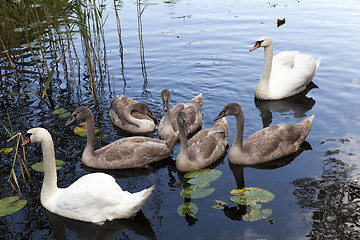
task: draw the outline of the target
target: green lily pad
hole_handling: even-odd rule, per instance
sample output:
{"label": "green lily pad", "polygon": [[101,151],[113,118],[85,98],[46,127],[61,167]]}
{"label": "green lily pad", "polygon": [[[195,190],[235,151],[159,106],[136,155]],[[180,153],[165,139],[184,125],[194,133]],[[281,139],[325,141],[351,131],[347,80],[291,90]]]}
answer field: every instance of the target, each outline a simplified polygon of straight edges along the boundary
{"label": "green lily pad", "polygon": [[16,212],[23,208],[26,204],[27,202],[27,200],[18,200],[21,198],[18,196],[11,196],[13,197],[8,197],[0,200],[0,217],[6,216]]}
{"label": "green lily pad", "polygon": [[63,108],[61,108],[54,110],[52,113],[52,114],[57,115],[62,114],[66,112],[67,112],[67,110]]}
{"label": "green lily pad", "polygon": [[12,148],[2,148],[4,149],[0,149],[0,156],[3,156],[9,153],[14,149]]}
{"label": "green lily pad", "polygon": [[60,116],[58,117],[63,118],[67,118],[72,114],[69,112],[65,112],[58,115]]}
{"label": "green lily pad", "polygon": [[253,208],[250,211],[246,212],[246,214],[242,216],[242,219],[245,221],[249,221],[251,222],[255,221],[264,220],[271,216],[272,212],[272,210],[271,209]]}
{"label": "green lily pad", "polygon": [[227,207],[227,203],[224,202],[220,200],[215,200],[216,204],[212,206],[212,208],[219,209],[224,209],[225,207],[226,205]]}
{"label": "green lily pad", "polygon": [[[43,162],[39,162],[34,164],[30,167],[33,169],[39,172],[44,172],[44,169]],[[61,165],[65,164],[65,162],[61,160],[56,160],[56,170],[58,170],[62,168]]]}
{"label": "green lily pad", "polygon": [[204,183],[208,183],[214,181],[219,178],[222,174],[222,172],[218,170],[212,169],[200,169],[202,170],[191,171],[184,175],[184,177],[188,178],[192,178],[191,179],[187,181],[191,184],[198,185],[200,185]]}
{"label": "green lily pad", "polygon": [[276,197],[272,193],[266,190],[254,187],[247,187],[243,189],[236,189],[231,191],[231,194],[235,194],[237,196],[234,196],[230,197],[230,200],[235,203],[237,203],[243,205],[255,206],[258,202],[265,203],[270,201],[274,199]]}
{"label": "green lily pad", "polygon": [[[87,131],[86,122],[82,122],[84,123],[79,124],[79,126],[74,128],[74,133],[80,136],[85,136],[87,135]],[[101,132],[100,131],[100,129],[96,128],[95,129],[95,133]]]}
{"label": "green lily pad", "polygon": [[187,202],[182,204],[178,207],[177,211],[180,216],[183,216],[187,214],[190,215],[194,215],[198,212],[198,208],[196,204],[191,202]]}
{"label": "green lily pad", "polygon": [[215,188],[209,188],[207,187],[211,185],[208,183],[206,183],[202,185],[192,185],[184,189],[180,192],[180,196],[184,197],[185,198],[193,198],[193,199],[206,197],[207,196],[211,194],[215,191]]}

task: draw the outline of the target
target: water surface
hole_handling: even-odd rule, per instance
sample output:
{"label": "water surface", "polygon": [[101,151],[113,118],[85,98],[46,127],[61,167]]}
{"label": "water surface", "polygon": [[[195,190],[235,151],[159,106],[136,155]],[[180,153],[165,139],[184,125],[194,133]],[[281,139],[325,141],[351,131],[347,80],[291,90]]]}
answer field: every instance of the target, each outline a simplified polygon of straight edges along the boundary
{"label": "water surface", "polygon": [[[54,107],[32,93],[9,99],[7,93],[2,92],[1,122],[8,127],[7,116],[8,111],[14,131],[26,132],[30,127],[43,126],[52,132],[57,158],[67,162],[58,173],[58,185],[64,188],[86,173],[96,171],[81,164],[80,157],[87,140],[73,134],[74,126],[64,127],[66,120],[51,114],[53,109],[63,107],[71,111],[82,104],[90,107],[94,113],[96,124],[107,137],[97,142],[98,148],[119,138],[111,125],[108,113],[111,99],[117,95],[123,94],[148,104],[157,116],[162,117],[160,93],[163,88],[171,89],[172,96],[170,105],[187,101],[199,93],[203,93],[203,128],[211,127],[215,116],[228,102],[237,102],[242,106],[245,116],[245,138],[262,127],[283,122],[294,124],[315,113],[315,121],[307,140],[308,146],[301,154],[285,165],[274,169],[237,168],[232,173],[226,156],[215,168],[223,173],[221,177],[210,185],[217,190],[207,198],[191,200],[200,208],[194,219],[187,219],[178,215],[177,207],[185,201],[179,194],[183,188],[178,184],[183,177],[175,170],[174,161],[179,151],[179,144],[174,149],[173,158],[148,170],[124,171],[110,171],[122,188],[132,192],[157,184],[156,189],[140,215],[135,220],[117,221],[98,227],[58,217],[41,208],[39,197],[43,174],[32,171],[33,180],[27,194],[28,204],[22,211],[1,219],[1,233],[6,238],[18,238],[49,239],[64,236],[68,239],[88,239],[96,237],[114,239],[296,239],[353,238],[360,235],[358,203],[359,188],[355,178],[358,176],[360,131],[359,104],[360,78],[359,41],[360,7],[357,1],[338,2],[334,1],[237,1],[233,0],[215,1],[180,1],[147,1],[142,17],[146,73],[145,79],[141,68],[137,27],[136,3],[130,1],[122,2],[119,9],[124,50],[124,69],[122,69],[113,3],[109,0],[105,4],[105,11],[108,15],[105,27],[106,46],[111,80],[105,81],[99,92],[99,103],[95,105],[86,84],[82,82],[82,95],[78,97],[71,84],[67,84],[60,69],[57,75],[57,86],[53,92]],[[275,53],[285,50],[297,50],[323,60],[313,81],[315,85],[307,94],[284,100],[271,102],[255,100],[253,92],[261,74],[263,61],[263,48],[250,53],[250,49],[258,38],[265,35],[273,39]],[[265,220],[254,222],[241,221],[237,212],[228,212],[211,208],[215,200],[226,201],[234,211],[236,205],[229,200],[231,190],[237,187],[242,176],[246,187],[259,187],[274,193],[275,199],[263,206],[272,209],[271,222]],[[14,195],[7,181],[13,155],[1,158],[1,197]],[[29,165],[41,160],[40,145],[34,144],[26,148]],[[235,131],[235,119],[229,116],[229,145],[233,142]],[[19,87],[19,92],[29,89],[37,90],[38,85],[29,83]],[[6,132],[1,130],[2,147],[8,146]],[[286,23],[277,28],[277,19],[286,18]],[[144,80],[149,94],[143,96]]]}

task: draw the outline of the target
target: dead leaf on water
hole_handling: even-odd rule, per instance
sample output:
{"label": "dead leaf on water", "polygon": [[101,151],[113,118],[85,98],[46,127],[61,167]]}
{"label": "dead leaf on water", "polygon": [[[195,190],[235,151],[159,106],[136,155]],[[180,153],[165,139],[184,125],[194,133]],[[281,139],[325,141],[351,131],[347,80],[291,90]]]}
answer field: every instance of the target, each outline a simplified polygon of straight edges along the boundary
{"label": "dead leaf on water", "polygon": [[279,27],[284,24],[285,24],[286,21],[284,17],[283,19],[277,19],[277,27]]}

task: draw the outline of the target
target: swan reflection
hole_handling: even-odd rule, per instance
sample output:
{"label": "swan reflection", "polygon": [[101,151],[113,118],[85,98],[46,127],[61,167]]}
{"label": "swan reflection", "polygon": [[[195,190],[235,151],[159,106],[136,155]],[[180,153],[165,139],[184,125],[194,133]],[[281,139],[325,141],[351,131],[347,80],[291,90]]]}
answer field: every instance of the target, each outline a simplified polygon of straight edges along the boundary
{"label": "swan reflection", "polygon": [[147,219],[142,211],[138,212],[137,215],[132,218],[128,219],[119,219],[111,221],[107,221],[102,225],[97,225],[92,223],[79,221],[63,217],[56,214],[50,212],[44,208],[42,208],[46,217],[50,220],[54,234],[55,239],[67,239],[68,234],[66,229],[70,229],[74,233],[80,238],[85,239],[100,239],[98,240],[117,239],[118,235],[127,236],[126,232],[129,231],[133,232],[137,236],[141,236],[151,240],[156,239],[156,235],[152,228],[150,221]]}
{"label": "swan reflection", "polygon": [[306,96],[309,91],[314,88],[318,88],[318,86],[312,82],[306,87],[305,90],[291,97],[285,99],[277,100],[262,100],[254,98],[255,105],[260,111],[260,115],[262,119],[264,129],[270,125],[272,121],[272,112],[284,113],[293,112],[288,115],[293,114],[295,118],[302,118],[307,116],[305,113],[312,109],[315,104],[315,100]]}

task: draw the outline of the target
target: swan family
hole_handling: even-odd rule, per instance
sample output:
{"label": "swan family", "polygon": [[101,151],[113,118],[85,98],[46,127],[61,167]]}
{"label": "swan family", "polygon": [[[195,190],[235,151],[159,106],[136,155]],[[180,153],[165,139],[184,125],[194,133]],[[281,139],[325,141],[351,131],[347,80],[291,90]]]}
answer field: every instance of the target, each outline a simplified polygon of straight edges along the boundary
{"label": "swan family", "polygon": [[[74,110],[67,122],[66,126],[78,120],[85,120],[87,128],[87,142],[81,158],[83,164],[92,168],[103,169],[147,168],[151,163],[171,157],[175,145],[180,141],[180,151],[175,160],[176,167],[181,173],[205,168],[213,164],[227,154],[228,144],[228,123],[225,116],[234,116],[236,120],[236,130],[234,140],[229,150],[228,157],[230,163],[241,165],[251,165],[265,163],[297,152],[309,133],[314,119],[314,115],[294,125],[282,123],[259,130],[243,141],[244,115],[240,105],[236,103],[228,103],[215,118],[216,123],[210,128],[200,130],[202,126],[202,112],[203,102],[201,93],[185,103],[179,103],[170,108],[170,93],[169,89],[162,89],[161,96],[163,108],[163,117],[158,125],[157,134],[160,139],[144,136],[124,137],[96,150],[95,145],[95,124],[93,115],[89,107],[81,106]],[[152,186],[139,192],[133,193],[122,190],[113,177],[104,173],[93,173],[85,175],[66,188],[58,188],[54,147],[51,135],[46,129],[37,127],[28,130],[23,145],[29,142],[37,142],[41,144],[44,162],[44,179],[41,191],[41,204],[48,210],[59,215],[77,220],[101,224],[108,220],[132,217],[142,208],[149,198],[156,186]],[[282,52],[274,56],[272,40],[268,37],[260,37],[250,51],[263,47],[265,52],[263,72],[260,80],[255,89],[255,97],[264,100],[274,100],[289,97],[303,91],[313,78],[320,64],[321,59],[315,60],[313,57],[295,52]],[[156,131],[156,117],[147,105],[123,95],[112,99],[109,114],[110,119],[114,126],[133,135],[142,135]]]}

